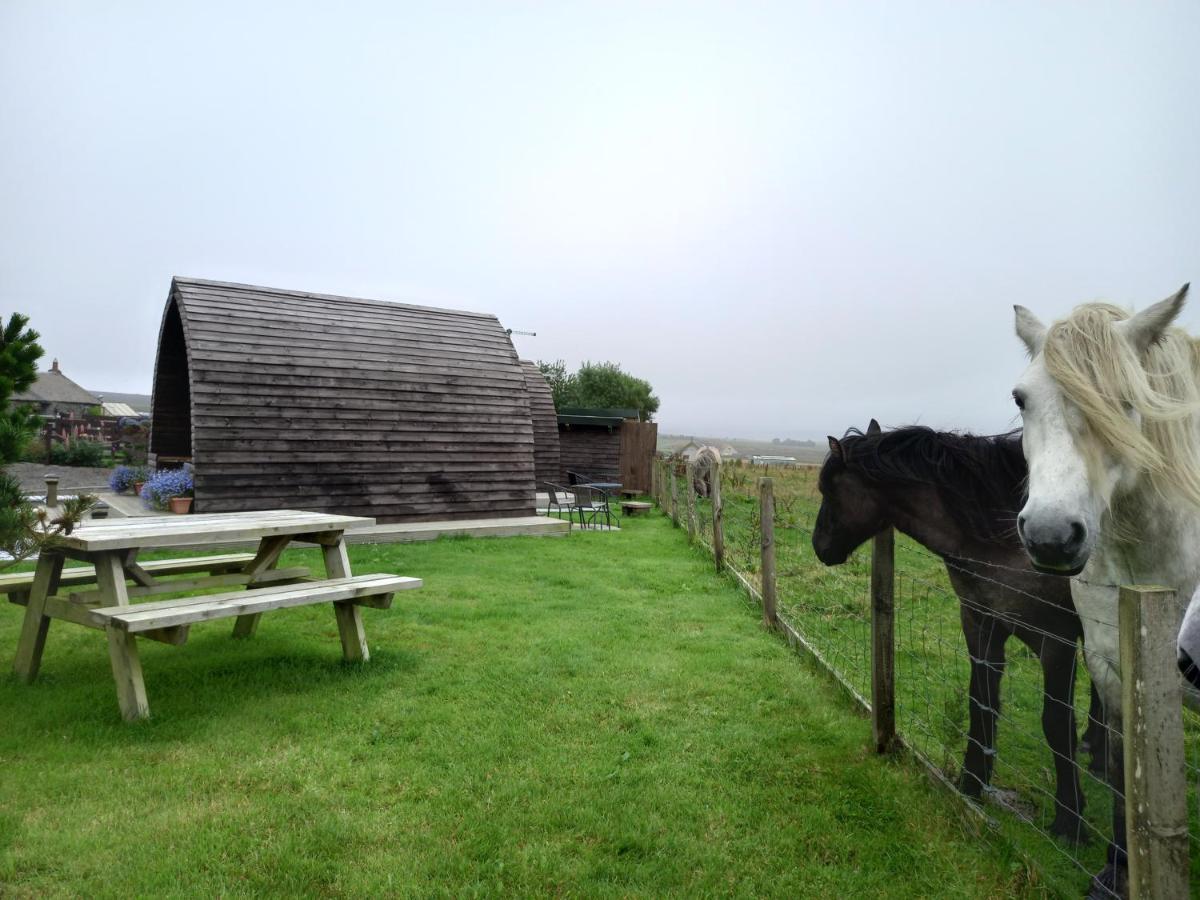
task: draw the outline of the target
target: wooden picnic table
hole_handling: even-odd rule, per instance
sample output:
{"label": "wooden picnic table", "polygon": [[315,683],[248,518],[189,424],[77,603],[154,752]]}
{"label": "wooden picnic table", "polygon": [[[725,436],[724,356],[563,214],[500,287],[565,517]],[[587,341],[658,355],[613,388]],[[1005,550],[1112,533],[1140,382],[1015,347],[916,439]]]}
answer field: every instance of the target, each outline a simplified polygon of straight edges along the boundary
{"label": "wooden picnic table", "polygon": [[[32,681],[38,672],[52,618],[105,631],[122,715],[129,721],[150,714],[135,639],[140,637],[177,645],[185,642],[190,624],[235,617],[234,637],[252,637],[264,611],[326,602],[333,603],[345,659],[366,661],[369,657],[360,607],[387,608],[395,591],[421,587],[421,579],[387,575],[352,576],[344,534],[347,529],[372,525],[375,519],[295,510],[205,515],[159,516],[89,522],[62,539],[61,546],[40,555],[35,573],[0,576],[0,591],[26,607],[13,669],[24,681]],[[256,543],[256,552],[137,563],[139,553],[145,550]],[[316,544],[322,551],[326,579],[312,580],[306,567],[277,568],[280,555],[293,540]],[[204,590],[231,586],[234,591],[133,604],[131,599]],[[86,567],[63,569],[66,559],[82,561]],[[67,587],[93,587],[63,595]]]}

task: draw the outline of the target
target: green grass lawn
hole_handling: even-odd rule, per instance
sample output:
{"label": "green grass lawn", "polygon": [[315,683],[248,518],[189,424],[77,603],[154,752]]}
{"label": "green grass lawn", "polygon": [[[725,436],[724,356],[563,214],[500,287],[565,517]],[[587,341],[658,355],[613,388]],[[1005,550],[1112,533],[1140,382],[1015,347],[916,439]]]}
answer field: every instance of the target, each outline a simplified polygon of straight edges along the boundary
{"label": "green grass lawn", "polygon": [[[51,629],[41,676],[31,687],[0,676],[0,896],[442,895],[961,897],[1040,895],[1046,888],[1002,839],[977,827],[955,797],[930,783],[909,759],[880,759],[868,751],[869,725],[832,683],[763,629],[742,595],[656,513],[612,533],[351,548],[356,573],[387,571],[422,576],[425,589],[400,595],[391,611],[363,611],[374,658],[363,667],[343,664],[331,609],[298,609],[267,614],[252,642],[230,641],[231,622],[196,627],[184,648],[142,642],[142,658],[154,718],[131,727],[119,719],[104,642],[96,632],[58,623]],[[13,651],[22,609],[0,607],[0,645]]]}

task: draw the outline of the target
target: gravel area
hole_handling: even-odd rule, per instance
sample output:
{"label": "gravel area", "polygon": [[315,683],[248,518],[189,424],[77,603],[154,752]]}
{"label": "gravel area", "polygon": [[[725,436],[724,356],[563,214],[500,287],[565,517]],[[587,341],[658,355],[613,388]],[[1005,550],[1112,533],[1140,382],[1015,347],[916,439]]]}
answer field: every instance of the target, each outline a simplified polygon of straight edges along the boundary
{"label": "gravel area", "polygon": [[34,463],[16,463],[7,467],[7,471],[20,481],[22,490],[44,494],[45,488],[45,475],[54,474],[59,476],[59,493],[74,492],[85,488],[93,492],[108,489],[108,480],[113,470],[106,468],[57,466]]}

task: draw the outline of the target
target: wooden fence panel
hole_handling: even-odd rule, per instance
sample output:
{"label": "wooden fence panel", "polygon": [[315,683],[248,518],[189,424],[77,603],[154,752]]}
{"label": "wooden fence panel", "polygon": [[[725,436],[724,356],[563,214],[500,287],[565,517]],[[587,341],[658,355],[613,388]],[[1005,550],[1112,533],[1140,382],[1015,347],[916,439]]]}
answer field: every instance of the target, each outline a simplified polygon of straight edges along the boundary
{"label": "wooden fence panel", "polygon": [[628,419],[623,422],[620,431],[620,481],[625,488],[646,492],[651,489],[651,470],[657,449],[657,424],[652,422],[644,422]]}

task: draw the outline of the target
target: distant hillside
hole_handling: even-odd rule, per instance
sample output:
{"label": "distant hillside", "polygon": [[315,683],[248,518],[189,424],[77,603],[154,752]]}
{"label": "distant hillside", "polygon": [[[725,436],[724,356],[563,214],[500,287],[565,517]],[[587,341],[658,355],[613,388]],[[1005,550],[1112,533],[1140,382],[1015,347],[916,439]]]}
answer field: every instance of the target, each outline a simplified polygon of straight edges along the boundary
{"label": "distant hillside", "polygon": [[772,440],[760,440],[737,438],[667,434],[660,433],[658,439],[658,450],[668,452],[672,452],[681,448],[691,440],[701,445],[710,444],[722,450],[731,446],[741,458],[757,455],[792,456],[802,463],[819,463],[823,461],[828,449],[823,442],[819,443],[809,440],[778,439]]}
{"label": "distant hillside", "polygon": [[147,395],[101,391],[90,391],[95,395],[103,398],[105,402],[126,403],[139,413],[151,414],[151,396]]}

